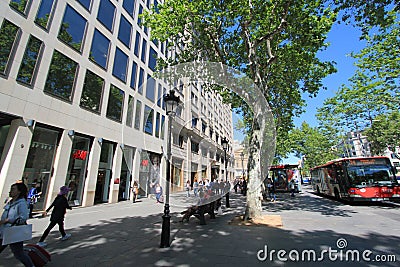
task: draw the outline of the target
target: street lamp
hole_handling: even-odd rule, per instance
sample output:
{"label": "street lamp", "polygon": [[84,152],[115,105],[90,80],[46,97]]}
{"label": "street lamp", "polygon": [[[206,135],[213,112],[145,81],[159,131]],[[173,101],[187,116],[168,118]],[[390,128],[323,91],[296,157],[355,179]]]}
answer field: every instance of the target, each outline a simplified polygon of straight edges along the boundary
{"label": "street lamp", "polygon": [[242,152],[241,151],[240,155],[242,163],[242,177],[244,180],[244,162],[243,164],[244,160],[244,153]]}
{"label": "street lamp", "polygon": [[172,120],[176,113],[176,109],[180,101],[179,96],[176,96],[174,90],[170,90],[169,93],[163,96],[166,106],[166,113],[168,117],[168,128],[167,151],[167,155],[166,176],[166,185],[165,191],[166,195],[164,209],[164,213],[162,217],[162,227],[160,248],[170,247],[170,217],[169,200],[171,173],[171,152]]}
{"label": "street lamp", "polygon": [[[226,183],[228,186],[228,180],[227,163],[227,158],[226,154],[228,146],[228,140],[224,137],[221,141],[222,146],[224,150],[225,158],[225,173]],[[226,194],[226,207],[229,208],[230,208],[229,199],[229,195],[230,185],[228,191]]]}

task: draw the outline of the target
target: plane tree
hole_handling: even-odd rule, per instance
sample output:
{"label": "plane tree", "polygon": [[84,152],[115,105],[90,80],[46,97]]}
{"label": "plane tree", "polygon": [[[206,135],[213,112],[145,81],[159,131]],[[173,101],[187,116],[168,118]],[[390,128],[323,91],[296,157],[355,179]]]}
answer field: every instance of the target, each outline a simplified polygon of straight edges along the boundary
{"label": "plane tree", "polygon": [[[301,96],[303,92],[314,95],[323,88],[322,79],[336,70],[333,62],[324,62],[317,58],[317,52],[325,49],[328,45],[325,41],[327,34],[336,18],[336,13],[321,1],[307,0],[288,1],[284,0],[269,1],[259,0],[234,0],[228,1],[206,0],[188,1],[182,0],[166,0],[163,4],[159,4],[150,12],[144,14],[144,24],[151,28],[151,38],[162,42],[167,41],[170,46],[179,49],[178,53],[163,62],[159,61],[159,66],[163,66],[182,63],[200,59],[221,63],[236,69],[250,77],[262,91],[271,108],[275,120],[279,149],[279,143],[288,137],[288,130],[293,127],[293,118],[303,110],[305,103]],[[240,108],[245,122],[249,127],[250,147],[258,146],[255,138],[259,123],[254,118],[250,107],[235,95],[224,91],[224,96],[234,108]],[[261,188],[259,192],[249,192],[247,218],[260,216],[261,211],[261,200],[249,201],[260,198]],[[250,150],[249,179],[254,179],[253,175],[261,175],[251,170],[260,169],[260,163],[253,159],[257,159],[257,149]],[[288,151],[277,151],[284,154]]]}

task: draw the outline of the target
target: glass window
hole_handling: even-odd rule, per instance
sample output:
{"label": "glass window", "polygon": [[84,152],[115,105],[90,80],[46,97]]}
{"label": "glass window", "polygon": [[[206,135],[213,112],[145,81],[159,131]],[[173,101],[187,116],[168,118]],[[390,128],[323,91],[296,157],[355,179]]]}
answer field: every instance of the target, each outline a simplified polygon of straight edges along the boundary
{"label": "glass window", "polygon": [[129,98],[127,110],[126,125],[130,127],[132,127],[133,115],[134,102],[134,98],[130,95],[129,94]]}
{"label": "glass window", "polygon": [[135,115],[135,119],[134,128],[138,130],[140,129],[141,112],[141,110],[142,104],[140,100],[137,100],[136,103]]}
{"label": "glass window", "polygon": [[51,193],[47,194],[48,184],[51,180],[51,176],[53,172],[53,166],[57,149],[59,132],[41,127],[36,124],[33,134],[25,166],[23,177],[24,181],[29,184],[36,182],[38,187],[36,188],[41,191],[41,196],[35,205],[35,209],[40,210],[44,210],[47,197],[48,198],[54,198]]}
{"label": "glass window", "polygon": [[90,11],[91,1],[92,0],[76,0],[84,7],[89,11]]}
{"label": "glass window", "polygon": [[123,43],[124,43],[129,49],[131,44],[130,42],[131,38],[132,26],[128,21],[122,14],[121,16],[119,30],[118,39]]}
{"label": "glass window", "polygon": [[161,95],[162,91],[162,85],[160,84],[158,84],[157,100],[157,106],[161,107],[161,103],[162,99]]}
{"label": "glass window", "polygon": [[24,56],[21,63],[19,71],[17,76],[17,80],[24,83],[31,85],[33,82],[34,75],[36,68],[38,58],[43,42],[31,35],[27,45]]}
{"label": "glass window", "polygon": [[147,76],[146,91],[146,97],[153,102],[155,101],[155,79],[148,74]]}
{"label": "glass window", "polygon": [[139,57],[140,41],[141,36],[140,36],[139,32],[136,32],[136,37],[135,41],[134,54],[138,57]]}
{"label": "glass window", "polygon": [[135,4],[135,0],[124,0],[123,3],[123,7],[133,18],[134,14]]}
{"label": "glass window", "polygon": [[17,38],[17,36],[19,32],[19,28],[15,25],[8,21],[9,20],[4,19],[0,30],[0,73],[5,75],[7,72],[9,67],[9,63],[11,63],[10,59],[12,58],[14,44],[16,44]]}
{"label": "glass window", "polygon": [[161,139],[164,139],[165,123],[165,117],[163,114],[161,117],[161,131],[160,135]]}
{"label": "glass window", "polygon": [[115,11],[115,6],[108,0],[101,0],[98,12],[97,18],[106,28],[112,32],[113,28],[113,24]]}
{"label": "glass window", "polygon": [[87,69],[83,86],[82,93],[80,101],[80,105],[81,107],[100,114],[101,108],[101,103],[103,91],[104,83],[104,79]]}
{"label": "glass window", "polygon": [[78,64],[72,60],[61,53],[55,50],[52,59],[47,78],[44,89],[45,92],[65,100],[70,101],[72,100],[72,93],[75,79],[76,71],[77,73]]}
{"label": "glass window", "polygon": [[158,111],[156,114],[155,130],[155,136],[158,137],[160,136],[160,114]]}
{"label": "glass window", "polygon": [[138,93],[142,94],[143,92],[143,85],[144,75],[144,71],[141,67],[139,73],[138,88]]}
{"label": "glass window", "polygon": [[58,36],[58,38],[69,45],[77,51],[81,51],[82,47],[83,40],[87,22],[81,15],[68,5],[67,6],[62,23]]}
{"label": "glass window", "polygon": [[119,79],[124,82],[126,82],[126,76],[128,60],[128,56],[124,53],[123,53],[117,46],[114,60],[113,71],[113,75]]}
{"label": "glass window", "polygon": [[138,15],[137,23],[140,27],[141,25],[141,17],[140,16],[143,12],[143,7],[140,3],[138,13]]}
{"label": "glass window", "polygon": [[147,0],[146,3],[147,8],[150,9],[150,0]]}
{"label": "glass window", "polygon": [[147,46],[147,42],[143,37],[142,42],[142,46],[141,57],[141,61],[146,64],[146,56]]}
{"label": "glass window", "polygon": [[124,93],[125,92],[113,85],[110,85],[110,90],[106,115],[109,118],[116,121],[121,122],[122,120],[122,114],[124,98]]}
{"label": "glass window", "polygon": [[90,59],[105,69],[107,68],[107,64],[109,52],[110,41],[100,32],[96,29],[93,36],[92,45],[90,55]]}
{"label": "glass window", "polygon": [[132,67],[131,79],[130,83],[130,87],[135,90],[136,89],[136,85],[137,69],[137,63],[135,62],[133,62]]}
{"label": "glass window", "polygon": [[36,23],[41,27],[45,29],[47,29],[49,28],[49,24],[50,18],[52,14],[54,4],[54,0],[42,0],[39,7],[35,20]]}
{"label": "glass window", "polygon": [[157,52],[151,47],[150,46],[149,58],[149,62],[148,64],[150,69],[154,71],[156,70],[157,56]]}
{"label": "glass window", "polygon": [[65,184],[70,190],[67,195],[67,199],[70,205],[73,206],[81,205],[82,201],[84,186],[90,149],[90,138],[81,137],[75,134],[73,141],[68,168]]}
{"label": "glass window", "polygon": [[145,104],[144,116],[144,120],[143,131],[148,134],[151,135],[153,134],[153,126],[154,114],[154,110],[148,106],[146,105]]}
{"label": "glass window", "polygon": [[28,0],[11,0],[9,5],[16,10],[21,13],[26,15],[28,10]]}

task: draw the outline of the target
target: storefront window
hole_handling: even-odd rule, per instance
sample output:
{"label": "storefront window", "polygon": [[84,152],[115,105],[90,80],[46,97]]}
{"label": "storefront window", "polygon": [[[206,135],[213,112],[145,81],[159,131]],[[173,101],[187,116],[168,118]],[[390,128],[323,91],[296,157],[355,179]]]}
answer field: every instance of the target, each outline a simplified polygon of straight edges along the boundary
{"label": "storefront window", "polygon": [[0,126],[0,159],[1,159],[4,148],[8,134],[10,126],[11,125],[2,125],[4,126]]}
{"label": "storefront window", "polygon": [[70,204],[74,206],[81,205],[85,178],[86,176],[87,164],[89,156],[90,138],[82,137],[75,135],[73,141],[73,142],[65,185],[66,184],[70,190],[68,193],[67,198]]}
{"label": "storefront window", "polygon": [[34,182],[39,184],[39,189],[42,193],[37,203],[35,204],[34,209],[39,210],[43,210],[48,196],[47,193],[49,181],[52,175],[55,154],[58,141],[59,132],[54,130],[47,129],[36,125],[33,135],[25,167],[23,180],[29,187]]}

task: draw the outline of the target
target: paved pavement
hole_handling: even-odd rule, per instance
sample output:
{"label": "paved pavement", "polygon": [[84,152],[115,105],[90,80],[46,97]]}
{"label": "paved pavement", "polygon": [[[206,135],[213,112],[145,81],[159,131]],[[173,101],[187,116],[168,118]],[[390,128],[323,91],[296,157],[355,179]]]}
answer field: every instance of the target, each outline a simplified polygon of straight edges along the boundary
{"label": "paved pavement", "polygon": [[[178,200],[183,196],[172,196],[171,248],[159,248],[163,205],[155,203],[154,199],[146,198],[137,203],[121,202],[114,204],[103,204],[85,208],[76,208],[67,212],[65,224],[67,233],[72,233],[71,240],[59,241],[59,233],[56,226],[45,241],[49,244],[47,248],[52,254],[52,262],[47,266],[195,266],[321,266],[321,261],[279,261],[276,254],[278,250],[283,249],[288,253],[292,250],[302,251],[312,249],[318,252],[329,247],[337,250],[337,240],[341,238],[348,243],[348,248],[363,250],[369,249],[382,252],[396,254],[399,262],[400,240],[399,232],[400,209],[378,207],[376,210],[369,207],[357,207],[360,211],[351,206],[320,198],[306,191],[292,198],[287,194],[278,194],[278,202],[267,202],[263,204],[264,213],[282,216],[283,227],[279,228],[260,226],[244,226],[228,225],[229,221],[236,216],[243,214],[245,206],[245,198],[239,194],[231,193],[231,208],[227,209],[213,221],[206,217],[207,225],[199,225],[198,220],[192,217],[188,223],[180,223],[182,207]],[[331,261],[326,254],[323,264],[329,266],[398,266],[397,264],[389,263],[374,265],[367,262],[347,262]],[[49,221],[48,217],[32,219],[34,233],[32,242],[37,242]],[[8,247],[0,256],[0,266],[23,266],[12,257]],[[367,220],[372,215],[381,215],[384,219],[371,228]],[[267,248],[267,254],[274,253],[272,259],[259,260],[257,256],[263,257],[264,253],[258,252]]]}

